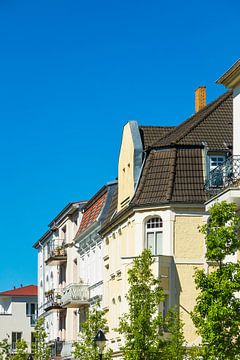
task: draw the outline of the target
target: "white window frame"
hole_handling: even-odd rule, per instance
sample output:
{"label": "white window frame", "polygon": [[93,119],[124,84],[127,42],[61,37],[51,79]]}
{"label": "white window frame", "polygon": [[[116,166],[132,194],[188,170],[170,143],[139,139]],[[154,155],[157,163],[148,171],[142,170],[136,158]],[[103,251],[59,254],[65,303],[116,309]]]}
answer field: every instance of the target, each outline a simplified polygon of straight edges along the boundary
{"label": "white window frame", "polygon": [[[151,216],[153,217],[147,219],[145,223],[145,248],[150,249],[153,256],[154,255],[162,255],[163,251],[163,222],[161,217],[159,216]],[[152,241],[152,246],[150,245],[150,241]],[[150,234],[152,238],[151,240],[150,238]]]}
{"label": "white window frame", "polygon": [[[216,168],[224,163],[226,159],[226,156],[222,154],[212,154],[208,155],[208,171],[210,176],[210,172],[214,170]],[[221,181],[223,184],[224,180],[224,176],[223,172],[222,175],[219,170],[219,179],[220,183],[218,184],[216,183],[215,185],[215,180],[214,182],[212,178],[210,186],[214,187],[220,185],[221,185]]]}

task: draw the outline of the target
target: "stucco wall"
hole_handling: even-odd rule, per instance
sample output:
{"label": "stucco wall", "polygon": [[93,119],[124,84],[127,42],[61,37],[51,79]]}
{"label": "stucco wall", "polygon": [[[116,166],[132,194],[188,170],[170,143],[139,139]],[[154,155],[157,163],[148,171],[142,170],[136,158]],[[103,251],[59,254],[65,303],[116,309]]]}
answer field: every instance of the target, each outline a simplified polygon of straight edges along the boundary
{"label": "stucco wall", "polygon": [[10,344],[12,340],[12,332],[21,332],[23,337],[26,341],[28,345],[30,352],[31,340],[31,333],[34,329],[30,322],[30,317],[26,315],[26,302],[31,303],[37,303],[37,297],[25,297],[17,298],[17,297],[12,299],[9,315],[0,315],[0,340],[5,339],[3,338],[8,338]]}
{"label": "stucco wall", "polygon": [[134,193],[134,189],[140,172],[142,161],[142,144],[137,122],[135,121],[130,121],[124,126],[122,140],[118,165],[118,211],[119,211],[128,204]]}
{"label": "stucco wall", "polygon": [[[180,303],[180,308],[185,325],[184,330],[185,337],[189,344],[199,341],[198,337],[195,332],[193,324],[190,317],[190,313],[193,308],[197,294],[193,277],[195,269],[205,267],[204,256],[204,246],[203,235],[199,233],[198,227],[203,223],[203,214],[197,209],[174,210],[169,207],[143,210],[137,212],[112,231],[104,240],[103,259],[104,257],[104,306],[107,311],[107,318],[109,323],[110,331],[108,335],[110,344],[114,351],[118,351],[120,344],[121,344],[119,335],[112,330],[118,326],[118,317],[129,309],[125,297],[128,289],[127,274],[127,270],[132,265],[133,257],[139,255],[145,247],[145,223],[151,217],[161,216],[163,222],[162,257],[156,260],[153,269],[156,276],[163,275],[162,285],[167,295],[169,295],[169,307]],[[160,269],[158,262],[160,260]]]}

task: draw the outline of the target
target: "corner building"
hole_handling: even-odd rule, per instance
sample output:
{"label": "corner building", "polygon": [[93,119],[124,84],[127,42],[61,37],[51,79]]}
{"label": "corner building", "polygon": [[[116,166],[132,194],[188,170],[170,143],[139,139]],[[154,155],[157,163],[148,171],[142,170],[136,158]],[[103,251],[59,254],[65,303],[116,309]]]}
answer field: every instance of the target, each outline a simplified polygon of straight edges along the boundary
{"label": "corner building", "polygon": [[[203,103],[197,113],[176,127],[163,127],[139,126],[136,121],[131,121],[124,126],[118,166],[118,186],[114,194],[112,202],[105,220],[101,228],[100,233],[104,240],[103,253],[104,276],[103,291],[103,305],[106,310],[110,329],[109,344],[113,349],[115,358],[121,356],[120,348],[123,340],[114,330],[118,325],[118,317],[128,310],[125,296],[128,290],[127,272],[132,263],[133,258],[141,254],[144,248],[150,248],[155,259],[154,268],[154,274],[162,279],[162,284],[165,294],[165,299],[162,305],[162,310],[164,317],[169,308],[175,305],[179,306],[184,324],[184,334],[189,347],[200,343],[200,339],[196,334],[190,316],[197,294],[193,277],[196,268],[206,268],[204,240],[198,229],[206,219],[205,203],[208,195],[206,188],[210,173],[217,165],[221,165],[232,153],[232,127],[233,107],[232,91],[228,91],[207,106]],[[200,103],[198,97],[204,95],[205,88],[200,94],[196,91],[196,103]]]}

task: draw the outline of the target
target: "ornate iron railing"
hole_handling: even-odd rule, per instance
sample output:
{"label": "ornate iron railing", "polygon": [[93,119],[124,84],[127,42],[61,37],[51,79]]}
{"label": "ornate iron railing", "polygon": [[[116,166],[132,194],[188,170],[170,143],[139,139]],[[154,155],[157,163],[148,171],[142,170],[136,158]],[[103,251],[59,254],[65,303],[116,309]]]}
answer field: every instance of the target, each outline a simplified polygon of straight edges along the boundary
{"label": "ornate iron railing", "polygon": [[67,254],[65,246],[65,240],[57,238],[54,238],[48,243],[46,248],[47,252],[45,256],[45,262],[49,263],[48,262],[55,259],[60,259],[66,258]]}
{"label": "ornate iron railing", "polygon": [[228,187],[235,187],[239,186],[240,182],[240,156],[233,156],[228,158],[227,158],[223,164],[218,166],[213,170],[209,174],[209,175],[205,184],[205,189],[210,197],[218,194],[219,192]]}

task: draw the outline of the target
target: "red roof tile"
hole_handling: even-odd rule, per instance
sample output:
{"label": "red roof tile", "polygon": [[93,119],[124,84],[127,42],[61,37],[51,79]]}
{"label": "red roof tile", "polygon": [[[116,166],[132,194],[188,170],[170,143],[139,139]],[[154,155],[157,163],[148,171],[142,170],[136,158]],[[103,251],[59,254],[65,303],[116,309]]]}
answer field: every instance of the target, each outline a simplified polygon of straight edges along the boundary
{"label": "red roof tile", "polygon": [[38,294],[38,287],[35,285],[29,285],[27,286],[26,286],[10,290],[2,292],[0,292],[0,295],[19,296],[37,296]]}
{"label": "red roof tile", "polygon": [[91,206],[87,206],[85,211],[83,214],[80,226],[78,231],[76,235],[76,238],[86,229],[93,223],[96,221],[105,203],[107,194],[107,189],[103,189],[106,191],[104,193],[93,202],[92,202]]}

